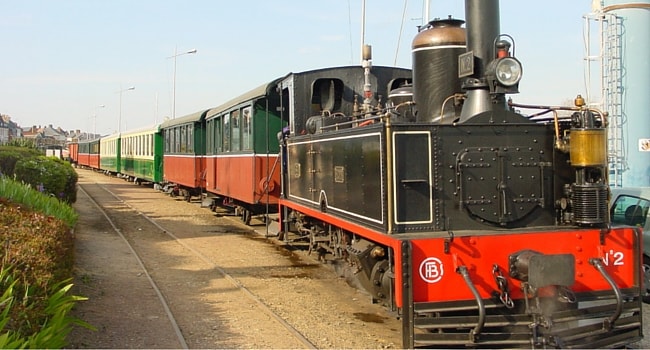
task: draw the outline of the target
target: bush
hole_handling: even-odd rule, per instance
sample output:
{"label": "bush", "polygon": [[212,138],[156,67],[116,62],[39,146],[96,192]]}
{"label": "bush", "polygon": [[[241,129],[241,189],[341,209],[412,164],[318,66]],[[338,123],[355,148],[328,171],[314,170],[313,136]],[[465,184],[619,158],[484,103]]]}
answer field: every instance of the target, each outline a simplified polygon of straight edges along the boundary
{"label": "bush", "polygon": [[31,148],[11,146],[0,146],[0,173],[13,177],[15,166],[18,160],[30,158],[38,156],[42,154],[35,149]]}
{"label": "bush", "polygon": [[54,217],[43,214],[9,202],[0,198],[0,240],[4,247],[1,257],[2,263],[12,265],[23,274],[21,281],[28,283],[35,288],[44,289],[57,282],[71,277],[74,261],[74,237],[71,228],[63,221]]}
{"label": "bush", "polygon": [[49,194],[67,203],[74,203],[76,200],[76,184],[79,177],[70,164],[59,159],[51,157],[39,156],[19,160],[16,164],[14,172],[16,180],[29,184],[35,189],[41,192]]}

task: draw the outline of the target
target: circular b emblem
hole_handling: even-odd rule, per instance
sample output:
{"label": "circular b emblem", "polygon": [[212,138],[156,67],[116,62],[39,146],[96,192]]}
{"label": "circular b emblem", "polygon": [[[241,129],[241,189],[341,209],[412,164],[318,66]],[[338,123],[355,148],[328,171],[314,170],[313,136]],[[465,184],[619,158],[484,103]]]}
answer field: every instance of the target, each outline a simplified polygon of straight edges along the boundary
{"label": "circular b emblem", "polygon": [[431,257],[422,261],[419,267],[420,276],[425,282],[430,283],[435,283],[441,280],[443,276],[444,272],[443,263],[437,258]]}

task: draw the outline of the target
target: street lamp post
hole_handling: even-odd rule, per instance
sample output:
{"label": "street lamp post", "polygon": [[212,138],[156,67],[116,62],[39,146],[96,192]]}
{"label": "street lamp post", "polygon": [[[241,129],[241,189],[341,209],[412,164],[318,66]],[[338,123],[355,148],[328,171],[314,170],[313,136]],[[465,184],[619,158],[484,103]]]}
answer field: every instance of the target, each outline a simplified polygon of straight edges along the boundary
{"label": "street lamp post", "polygon": [[177,53],[177,50],[175,46],[174,55],[167,57],[168,58],[173,58],[174,63],[173,66],[173,88],[172,115],[172,119],[175,119],[175,115],[176,111],[175,109],[176,89],[176,58],[179,56],[189,54],[193,54],[197,52],[197,49],[192,49],[188,51],[180,53]]}
{"label": "street lamp post", "polygon": [[105,105],[103,104],[96,106],[94,110],[93,119],[93,137],[97,136],[96,135],[96,127],[97,109],[100,108],[105,108]]}
{"label": "street lamp post", "polygon": [[119,110],[118,129],[118,133],[122,132],[121,131],[122,113],[122,93],[126,91],[133,90],[136,88],[133,86],[132,86],[125,89],[121,89],[118,91],[119,95]]}

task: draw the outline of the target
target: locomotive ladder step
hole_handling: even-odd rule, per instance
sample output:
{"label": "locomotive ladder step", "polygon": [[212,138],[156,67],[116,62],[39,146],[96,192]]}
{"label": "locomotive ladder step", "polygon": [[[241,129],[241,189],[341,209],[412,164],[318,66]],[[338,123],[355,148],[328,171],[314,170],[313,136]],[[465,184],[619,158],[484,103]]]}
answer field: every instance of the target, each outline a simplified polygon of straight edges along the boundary
{"label": "locomotive ladder step", "polygon": [[[413,304],[413,343],[415,347],[446,346],[492,346],[529,347],[531,339],[530,325],[533,319],[531,315],[514,311],[518,309],[506,309],[501,302],[493,299],[483,300],[487,313],[481,333],[472,341],[470,334],[473,328],[479,320],[479,311],[475,301],[464,301],[441,303],[417,302]],[[581,304],[579,309],[571,309],[554,312],[552,316],[553,329],[538,328],[538,336],[556,340],[562,348],[610,348],[625,345],[632,338],[641,338],[641,324],[642,320],[640,302],[638,298],[633,297],[635,288],[623,290],[624,300],[621,316],[609,330],[602,321],[607,319],[617,308],[615,296],[610,292],[583,293],[577,297]]]}

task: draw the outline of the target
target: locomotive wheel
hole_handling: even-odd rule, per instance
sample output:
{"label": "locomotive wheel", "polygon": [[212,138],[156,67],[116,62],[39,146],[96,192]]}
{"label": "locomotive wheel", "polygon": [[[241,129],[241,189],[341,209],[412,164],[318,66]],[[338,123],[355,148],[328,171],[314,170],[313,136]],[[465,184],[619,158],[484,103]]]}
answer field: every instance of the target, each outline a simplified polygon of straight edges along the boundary
{"label": "locomotive wheel", "polygon": [[371,279],[374,290],[373,298],[377,302],[384,304],[389,302],[388,299],[390,295],[390,291],[392,282],[390,275],[390,266],[388,260],[383,260],[374,264],[371,274]]}
{"label": "locomotive wheel", "polygon": [[331,239],[330,244],[332,248],[335,258],[343,258],[345,251],[345,247],[347,244],[348,239],[344,236],[345,234],[341,228],[335,228],[335,231],[331,234],[330,239]]}

